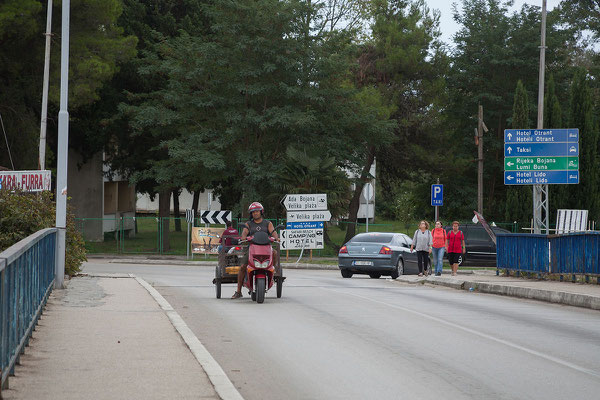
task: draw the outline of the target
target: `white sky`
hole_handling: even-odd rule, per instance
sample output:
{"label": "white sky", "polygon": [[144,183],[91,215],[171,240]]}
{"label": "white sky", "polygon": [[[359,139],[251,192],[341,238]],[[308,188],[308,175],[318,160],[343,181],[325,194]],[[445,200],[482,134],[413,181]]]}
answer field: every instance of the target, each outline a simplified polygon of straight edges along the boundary
{"label": "white sky", "polygon": [[[441,12],[440,23],[440,29],[442,33],[442,40],[447,44],[452,45],[452,35],[458,30],[458,26],[452,17],[452,3],[454,2],[458,3],[460,8],[460,0],[425,0],[431,9],[437,9]],[[519,10],[523,4],[529,4],[541,7],[542,4],[542,0],[515,0],[513,8],[511,10]],[[560,0],[547,0],[547,9],[551,10],[560,4]]]}

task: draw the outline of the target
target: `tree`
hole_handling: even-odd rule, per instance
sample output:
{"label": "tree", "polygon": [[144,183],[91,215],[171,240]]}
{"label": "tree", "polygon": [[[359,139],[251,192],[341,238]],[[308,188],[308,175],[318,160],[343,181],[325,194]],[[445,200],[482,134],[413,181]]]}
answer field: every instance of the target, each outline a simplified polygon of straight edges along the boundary
{"label": "tree", "polygon": [[[521,224],[526,224],[531,220],[532,210],[532,191],[531,186],[516,186],[507,188],[506,195],[506,202],[505,221],[516,221]],[[521,80],[519,80],[515,90],[512,121],[512,129],[529,129],[530,125],[530,105],[527,92]]]}
{"label": "tree", "polygon": [[[44,58],[44,35],[46,16],[45,2],[30,0],[11,0],[0,3],[0,86],[0,110],[17,169],[37,169],[42,81]],[[136,39],[132,36],[126,36],[116,22],[122,10],[120,0],[73,0],[71,3],[69,101],[71,121],[70,137],[72,144],[76,146],[85,141],[86,131],[80,119],[86,114],[85,107],[97,100],[103,84],[117,72],[117,64],[134,56]],[[56,119],[52,117],[58,112],[60,78],[60,41],[53,38],[50,72],[48,145],[51,150],[56,142]],[[53,14],[54,18],[53,31],[56,37],[60,37],[60,2],[54,6]],[[8,165],[8,154],[2,139],[0,146],[0,165]],[[48,150],[49,161],[52,161],[52,152]]]}
{"label": "tree", "polygon": [[[445,91],[444,75],[447,69],[448,61],[439,41],[439,14],[430,12],[423,1],[378,1],[373,3],[372,40],[363,46],[359,59],[359,68],[356,79],[358,85],[376,101],[383,119],[389,118],[394,124],[394,136],[369,147],[367,161],[372,161],[377,157],[378,181],[386,202],[395,203],[396,186],[401,182],[412,178],[412,172],[416,169],[429,173],[437,168],[442,169],[434,161],[443,144],[439,128],[442,120],[441,113]],[[353,198],[357,211],[362,185],[357,185]],[[366,179],[371,163],[366,163],[361,174],[362,183]],[[350,224],[346,239],[352,238],[354,225]],[[432,183],[418,182],[422,186]]]}
{"label": "tree", "polygon": [[589,79],[585,70],[581,69],[576,72],[571,85],[569,111],[569,127],[579,128],[580,138],[580,155],[579,159],[580,181],[578,185],[561,187],[553,201],[557,208],[587,209],[591,220],[598,220],[600,216],[600,173],[599,144],[600,130],[593,114],[594,108],[593,98],[591,93]]}
{"label": "tree", "polygon": [[[509,14],[508,3],[497,0],[464,0],[455,8],[454,19],[462,26],[454,37],[455,48],[452,60],[452,68],[448,78],[450,100],[447,110],[448,124],[453,132],[451,153],[455,156],[447,170],[462,179],[456,179],[469,207],[463,209],[464,215],[476,205],[476,197],[474,193],[476,173],[467,173],[474,170],[471,166],[476,153],[471,141],[473,129],[476,125],[477,104],[483,105],[485,122],[491,131],[485,136],[484,157],[485,161],[484,176],[484,203],[487,217],[491,220],[505,217],[505,186],[500,184],[503,172],[503,132],[510,122],[514,99],[512,95],[517,81],[521,79],[526,90],[533,92],[538,88],[538,76],[540,12],[539,7],[524,5],[517,13]],[[577,34],[573,27],[565,26],[560,10],[548,12],[547,25],[547,47],[552,50],[546,52],[546,64],[548,69],[562,85],[567,83],[572,69],[573,49]]]}

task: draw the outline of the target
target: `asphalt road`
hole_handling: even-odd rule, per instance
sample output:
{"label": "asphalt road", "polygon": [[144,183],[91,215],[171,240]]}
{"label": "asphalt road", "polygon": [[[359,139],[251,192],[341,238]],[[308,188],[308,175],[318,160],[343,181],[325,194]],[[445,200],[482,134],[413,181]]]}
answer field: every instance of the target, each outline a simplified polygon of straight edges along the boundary
{"label": "asphalt road", "polygon": [[134,273],[150,282],[174,307],[219,363],[246,399],[593,399],[600,393],[600,313],[596,311],[512,298],[453,290],[448,288],[405,285],[382,278],[377,280],[357,276],[346,280],[333,271],[285,270],[287,278],[281,300],[269,291],[264,304],[253,303],[247,294],[241,300],[229,300],[235,286],[223,285],[224,299],[215,299],[212,282],[215,269],[208,267],[155,266],[104,264],[95,261],[86,264],[83,272]]}

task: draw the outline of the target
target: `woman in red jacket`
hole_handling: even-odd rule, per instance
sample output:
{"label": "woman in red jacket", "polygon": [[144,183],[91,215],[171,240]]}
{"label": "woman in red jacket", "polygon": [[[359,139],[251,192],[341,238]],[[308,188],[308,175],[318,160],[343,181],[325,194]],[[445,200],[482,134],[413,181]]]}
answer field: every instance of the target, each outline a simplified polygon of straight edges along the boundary
{"label": "woman in red jacket", "polygon": [[452,274],[454,277],[457,273],[458,267],[458,263],[460,255],[465,253],[465,245],[464,234],[459,229],[459,222],[455,220],[452,224],[453,229],[448,233],[447,238],[447,242],[448,258],[452,268]]}

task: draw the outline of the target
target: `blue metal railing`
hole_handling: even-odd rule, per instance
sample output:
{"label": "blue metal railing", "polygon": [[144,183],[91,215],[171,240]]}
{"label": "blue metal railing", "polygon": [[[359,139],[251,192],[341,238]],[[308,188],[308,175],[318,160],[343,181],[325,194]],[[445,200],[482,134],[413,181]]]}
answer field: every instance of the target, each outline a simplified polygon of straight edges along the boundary
{"label": "blue metal railing", "polygon": [[600,275],[600,232],[581,232],[561,235],[521,234],[497,234],[497,268],[520,272],[549,273],[564,275]]}
{"label": "blue metal railing", "polygon": [[519,272],[549,273],[549,241],[548,236],[539,234],[498,234],[496,246],[497,260],[497,270],[502,269],[511,270]]}
{"label": "blue metal railing", "polygon": [[0,253],[0,372],[1,376],[0,391],[8,386],[8,375],[14,375],[14,367],[29,342],[30,337],[53,286],[54,278],[56,243],[56,228],[48,228],[37,232]]}
{"label": "blue metal railing", "polygon": [[556,274],[585,275],[600,275],[600,232],[583,232],[560,235],[553,235],[549,237],[551,252],[551,272]]}

